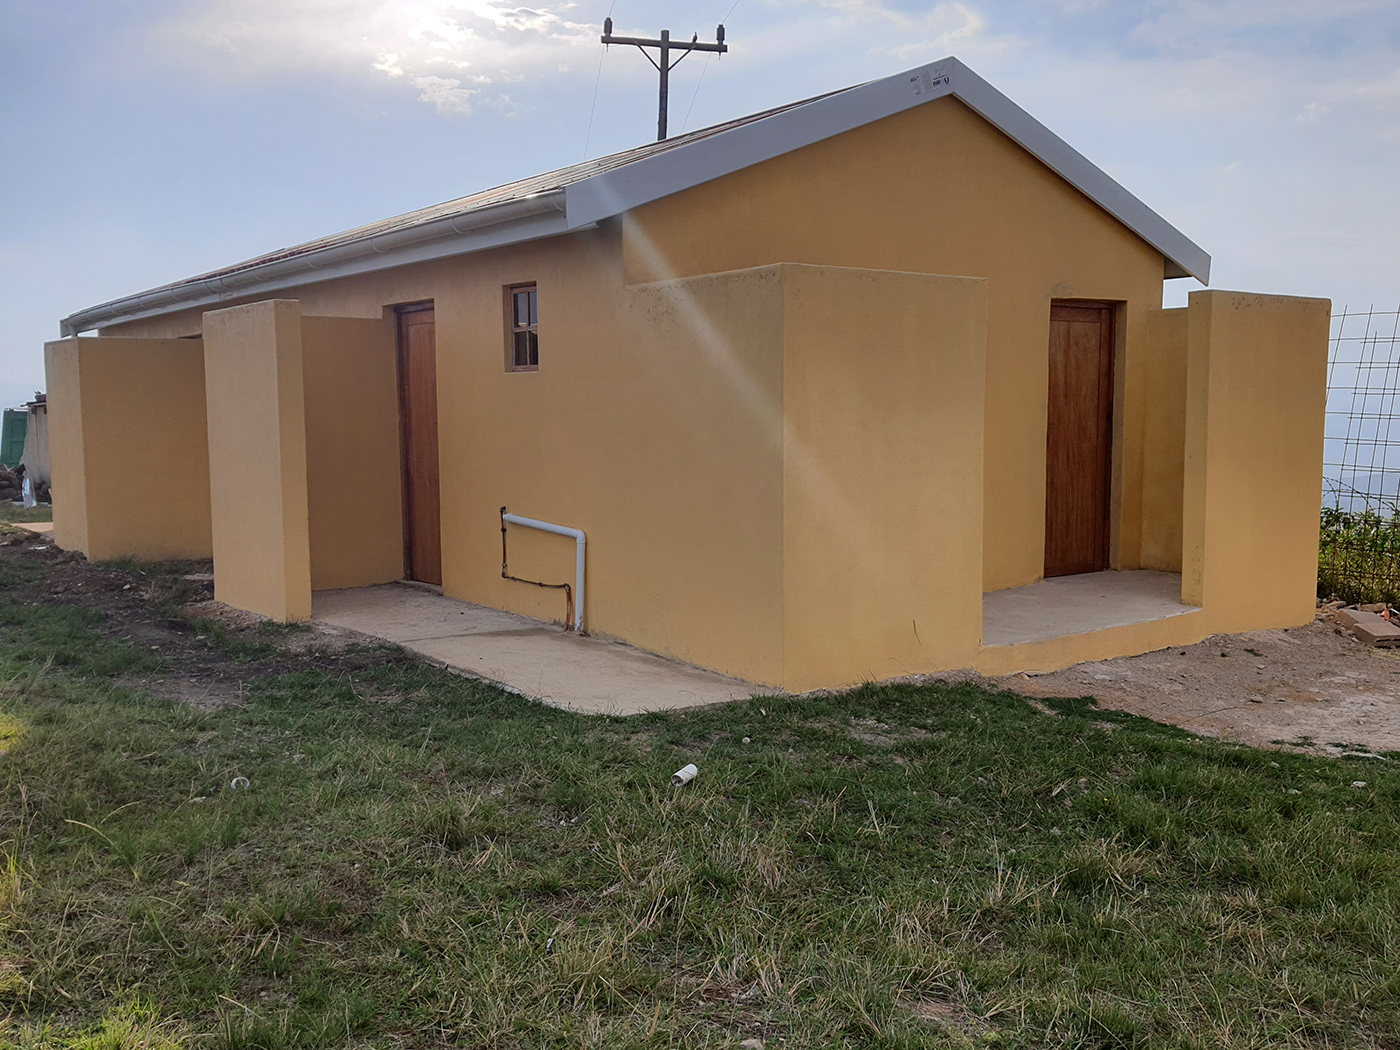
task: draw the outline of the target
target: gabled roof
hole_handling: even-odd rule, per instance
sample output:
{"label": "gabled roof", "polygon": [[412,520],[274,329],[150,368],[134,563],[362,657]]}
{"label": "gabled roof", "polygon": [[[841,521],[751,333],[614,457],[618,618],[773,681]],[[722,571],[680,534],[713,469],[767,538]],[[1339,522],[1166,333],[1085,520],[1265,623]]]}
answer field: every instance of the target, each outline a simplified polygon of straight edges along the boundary
{"label": "gabled roof", "polygon": [[75,313],[61,322],[64,335],[315,282],[585,229],[644,204],[936,99],[950,96],[959,99],[1124,224],[1165,257],[1165,277],[1193,276],[1208,284],[1210,256],[1105,173],[958,60],[950,57],[909,71],[522,180],[282,250]]}

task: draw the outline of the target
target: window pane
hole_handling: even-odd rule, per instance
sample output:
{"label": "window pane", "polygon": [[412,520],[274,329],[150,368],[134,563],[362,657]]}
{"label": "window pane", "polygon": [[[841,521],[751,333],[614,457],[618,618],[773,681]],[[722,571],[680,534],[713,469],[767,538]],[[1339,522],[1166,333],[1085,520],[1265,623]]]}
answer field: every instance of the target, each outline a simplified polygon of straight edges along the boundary
{"label": "window pane", "polygon": [[538,337],[535,331],[528,332],[529,348],[529,365],[537,367],[539,362],[538,355]]}
{"label": "window pane", "polygon": [[538,321],[537,296],[537,290],[533,290],[528,291],[529,309],[529,325],[537,325]]}
{"label": "window pane", "polygon": [[514,326],[523,328],[528,322],[528,292],[516,292],[512,295],[514,306]]}
{"label": "window pane", "polygon": [[515,367],[526,367],[530,364],[529,357],[528,333],[524,331],[518,331],[513,334],[513,344],[514,348],[513,363]]}

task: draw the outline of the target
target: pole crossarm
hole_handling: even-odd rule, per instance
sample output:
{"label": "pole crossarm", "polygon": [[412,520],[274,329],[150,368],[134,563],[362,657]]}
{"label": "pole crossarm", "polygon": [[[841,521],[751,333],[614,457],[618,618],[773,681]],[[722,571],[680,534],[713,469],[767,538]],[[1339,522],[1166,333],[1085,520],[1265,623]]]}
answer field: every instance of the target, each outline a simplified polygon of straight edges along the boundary
{"label": "pole crossarm", "polygon": [[[704,51],[719,53],[728,53],[727,44],[721,43],[697,42],[689,42],[669,40],[665,45],[671,50]],[[600,40],[605,44],[634,45],[640,47],[654,47],[659,48],[663,45],[663,41],[659,39],[614,36],[606,33]]]}
{"label": "pole crossarm", "polygon": [[[612,18],[605,19],[601,42],[605,45],[615,44],[636,46],[659,72],[660,79],[657,141],[666,140],[669,96],[669,72],[693,50],[721,54],[727,53],[728,48],[725,42],[725,30],[723,24],[717,26],[715,43],[699,42],[697,33],[689,42],[671,40],[669,30],[662,30],[659,39],[635,37],[614,36],[612,32]],[[648,48],[658,48],[659,61],[649,54]],[[673,62],[670,57],[670,51],[682,52]]]}

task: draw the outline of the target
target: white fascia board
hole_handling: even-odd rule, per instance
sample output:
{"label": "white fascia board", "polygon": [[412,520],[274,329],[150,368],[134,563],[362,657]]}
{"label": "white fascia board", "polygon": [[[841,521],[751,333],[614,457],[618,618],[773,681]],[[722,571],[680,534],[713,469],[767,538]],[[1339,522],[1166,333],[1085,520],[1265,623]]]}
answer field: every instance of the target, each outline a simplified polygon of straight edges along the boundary
{"label": "white fascia board", "polygon": [[77,312],[60,322],[64,338],[97,328],[156,317],[181,310],[204,307],[321,282],[570,233],[563,210],[562,194],[554,194],[379,234],[219,276],[145,292]]}
{"label": "white fascia board", "polygon": [[942,97],[954,96],[983,117],[1163,254],[1166,277],[1193,276],[1208,284],[1210,256],[1095,165],[958,60],[950,57],[897,75],[861,85],[632,163],[565,187],[569,228],[593,224],[651,202]]}

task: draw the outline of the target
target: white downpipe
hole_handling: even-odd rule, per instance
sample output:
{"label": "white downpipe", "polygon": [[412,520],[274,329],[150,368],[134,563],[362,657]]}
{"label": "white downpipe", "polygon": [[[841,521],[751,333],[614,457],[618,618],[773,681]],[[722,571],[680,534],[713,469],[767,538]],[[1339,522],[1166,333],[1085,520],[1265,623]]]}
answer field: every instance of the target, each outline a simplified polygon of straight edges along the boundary
{"label": "white downpipe", "polygon": [[575,630],[580,634],[585,633],[585,604],[584,599],[586,547],[586,536],[582,530],[510,513],[503,513],[502,520],[508,523],[576,539]]}

